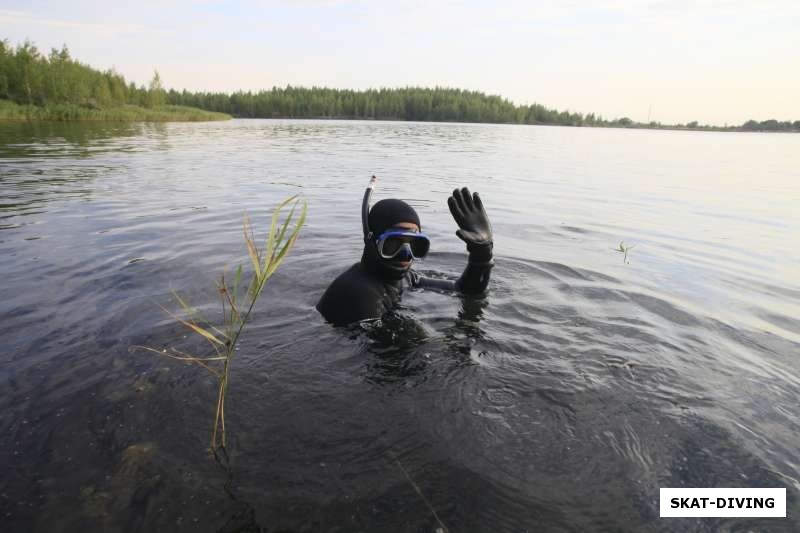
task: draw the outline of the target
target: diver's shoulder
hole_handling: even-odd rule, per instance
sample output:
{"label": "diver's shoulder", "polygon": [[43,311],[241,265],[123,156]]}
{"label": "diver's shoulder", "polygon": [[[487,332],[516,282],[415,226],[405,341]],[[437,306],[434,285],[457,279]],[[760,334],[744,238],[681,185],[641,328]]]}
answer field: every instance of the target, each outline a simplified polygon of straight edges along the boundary
{"label": "diver's shoulder", "polygon": [[366,268],[359,262],[352,265],[346,270],[337,276],[329,286],[328,291],[341,291],[355,289],[362,286],[367,276]]}
{"label": "diver's shoulder", "polygon": [[358,281],[363,278],[367,277],[368,273],[364,265],[360,262],[356,262],[338,276],[335,281]]}
{"label": "diver's shoulder", "polygon": [[368,318],[377,318],[382,314],[381,299],[363,265],[356,263],[338,276],[327,289],[316,306],[317,310],[329,321],[335,324],[345,324]]}

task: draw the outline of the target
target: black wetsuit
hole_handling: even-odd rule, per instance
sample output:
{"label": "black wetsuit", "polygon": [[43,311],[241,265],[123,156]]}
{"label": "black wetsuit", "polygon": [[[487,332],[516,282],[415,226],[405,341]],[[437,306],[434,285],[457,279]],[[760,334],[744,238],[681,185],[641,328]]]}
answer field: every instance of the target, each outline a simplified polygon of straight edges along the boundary
{"label": "black wetsuit", "polygon": [[469,254],[468,264],[460,278],[455,281],[423,277],[409,268],[407,263],[394,259],[385,259],[378,251],[374,235],[378,235],[400,223],[410,223],[421,229],[420,220],[415,210],[405,202],[395,199],[384,199],[377,203],[367,212],[372,183],[377,178],[373,177],[362,204],[362,220],[364,227],[364,251],[360,262],[355,264],[335,279],[325,292],[317,305],[317,310],[330,322],[336,325],[343,325],[366,319],[379,318],[394,307],[400,300],[405,288],[429,288],[478,295],[486,291],[493,265],[493,246],[491,226],[478,194],[471,195],[467,188],[456,189],[448,200],[448,205],[460,229],[455,233],[466,243]]}
{"label": "black wetsuit", "polygon": [[424,277],[410,269],[399,279],[389,279],[378,269],[370,267],[370,261],[364,258],[335,279],[325,292],[317,305],[317,310],[330,322],[336,325],[343,325],[366,319],[381,317],[399,302],[405,288],[430,288],[478,295],[484,293],[489,283],[491,270],[494,264],[490,246],[487,253],[482,249],[480,253],[470,253],[470,260],[461,277],[456,281]]}

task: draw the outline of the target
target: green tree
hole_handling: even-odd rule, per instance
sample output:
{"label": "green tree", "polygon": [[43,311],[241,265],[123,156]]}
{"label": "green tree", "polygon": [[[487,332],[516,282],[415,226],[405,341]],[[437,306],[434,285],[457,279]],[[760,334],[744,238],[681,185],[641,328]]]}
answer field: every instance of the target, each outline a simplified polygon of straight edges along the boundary
{"label": "green tree", "polygon": [[150,108],[163,105],[166,103],[166,91],[164,90],[160,75],[155,69],[153,77],[150,81],[144,101],[144,106]]}

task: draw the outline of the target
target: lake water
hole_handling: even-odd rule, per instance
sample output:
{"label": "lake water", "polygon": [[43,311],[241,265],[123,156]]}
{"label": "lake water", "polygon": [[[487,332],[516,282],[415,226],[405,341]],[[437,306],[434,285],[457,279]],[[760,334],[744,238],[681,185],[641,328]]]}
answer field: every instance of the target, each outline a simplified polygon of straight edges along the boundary
{"label": "lake water", "polygon": [[[637,531],[794,530],[800,529],[800,135],[655,131],[524,126],[332,121],[237,120],[205,124],[0,124],[0,519],[4,531],[437,531],[633,530]],[[313,308],[329,282],[360,257],[360,197],[371,174],[380,176],[375,198],[400,197],[416,206],[433,249],[418,270],[457,275],[467,260],[445,202],[451,190],[463,184],[481,192],[495,231],[496,268],[485,300],[421,290],[407,293],[396,314],[378,323],[333,329]],[[195,342],[158,305],[177,310],[173,289],[211,316],[219,316],[214,279],[247,259],[240,228],[245,210],[263,236],[273,205],[296,192],[308,200],[309,218],[294,251],[268,285],[235,359],[227,408],[231,463],[227,470],[207,455],[216,391],[212,377],[197,367],[131,349],[135,345],[162,347]],[[787,519],[659,519],[658,487],[787,487]],[[631,247],[625,261],[619,242]]]}

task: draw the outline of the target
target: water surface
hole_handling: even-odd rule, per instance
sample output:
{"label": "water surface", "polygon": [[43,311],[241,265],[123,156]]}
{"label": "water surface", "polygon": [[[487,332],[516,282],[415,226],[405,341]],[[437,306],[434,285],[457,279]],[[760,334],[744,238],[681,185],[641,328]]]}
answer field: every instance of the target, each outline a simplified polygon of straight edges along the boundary
{"label": "water surface", "polygon": [[[0,124],[0,467],[0,518],[8,531],[254,531],[435,531],[443,523],[450,531],[629,530],[643,531],[798,529],[800,398],[800,136],[490,125],[274,120],[235,120],[209,124]],[[371,173],[381,177],[375,198],[400,197],[416,206],[434,249],[419,270],[457,276],[467,259],[444,201],[455,186],[467,185],[481,192],[494,227],[497,264],[488,297],[472,299],[426,291],[408,292],[396,314],[365,326],[333,329],[313,309],[329,281],[360,257],[360,195]],[[213,317],[219,311],[214,279],[246,258],[240,223],[245,210],[263,233],[272,206],[296,192],[309,201],[309,220],[292,255],[269,284],[235,360],[228,406],[232,466],[228,472],[207,456],[216,387],[201,369],[130,349],[134,345],[162,347],[178,343],[203,349],[157,307],[174,307],[173,288]],[[677,487],[787,487],[788,519],[658,519],[658,488]],[[622,241],[632,247],[626,259],[615,249]]]}

